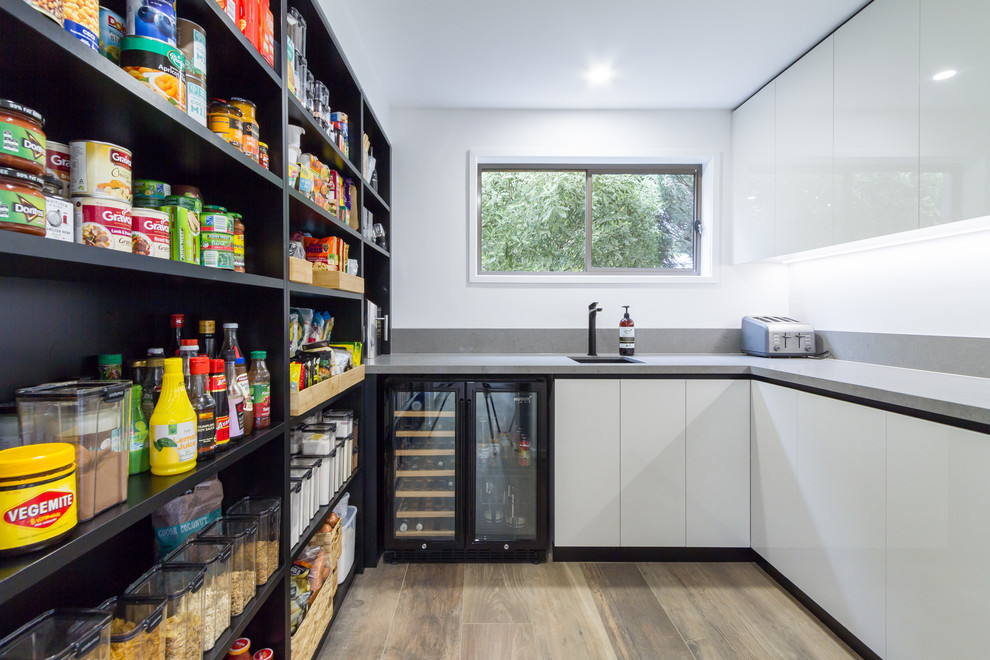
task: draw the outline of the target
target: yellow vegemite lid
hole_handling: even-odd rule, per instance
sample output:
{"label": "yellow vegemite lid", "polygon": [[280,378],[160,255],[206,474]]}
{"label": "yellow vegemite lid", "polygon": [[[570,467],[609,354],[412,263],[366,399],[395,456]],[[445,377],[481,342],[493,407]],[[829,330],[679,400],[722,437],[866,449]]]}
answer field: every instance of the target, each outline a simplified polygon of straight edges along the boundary
{"label": "yellow vegemite lid", "polygon": [[13,479],[63,469],[72,465],[75,458],[75,451],[73,445],[66,443],[42,443],[15,447],[0,451],[0,479]]}

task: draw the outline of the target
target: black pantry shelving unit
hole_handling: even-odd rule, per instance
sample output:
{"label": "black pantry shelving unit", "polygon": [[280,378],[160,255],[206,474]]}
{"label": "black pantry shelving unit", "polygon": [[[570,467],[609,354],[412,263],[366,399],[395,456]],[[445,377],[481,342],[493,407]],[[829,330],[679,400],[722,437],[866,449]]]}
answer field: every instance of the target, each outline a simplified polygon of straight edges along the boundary
{"label": "black pantry shelving unit", "polygon": [[[213,0],[178,0],[178,15],[200,24],[207,32],[208,96],[224,98],[240,96],[257,102],[260,139],[269,145],[269,172],[20,0],[0,0],[0,95],[42,112],[47,139],[65,143],[75,139],[108,141],[133,151],[133,176],[200,187],[206,201],[242,213],[246,227],[246,273],[237,273],[0,231],[0,337],[5,342],[0,377],[0,401],[11,401],[17,388],[94,374],[96,354],[120,351],[126,360],[142,356],[148,347],[168,345],[168,315],[186,313],[188,334],[194,334],[197,319],[238,322],[244,350],[267,350],[272,379],[272,424],[184,474],[159,478],[144,472],[129,479],[127,501],[78,526],[68,540],[37,552],[0,561],[0,637],[50,607],[93,606],[126,588],[156,560],[150,514],[163,504],[216,474],[224,485],[224,508],[245,495],[280,495],[283,501],[280,566],[205,658],[223,658],[232,640],[245,635],[271,646],[279,658],[290,658],[288,568],[306,543],[289,548],[288,434],[306,416],[289,416],[288,313],[290,305],[325,309],[335,316],[335,340],[365,341],[365,300],[390,313],[390,254],[287,186],[286,124],[304,126],[303,151],[315,154],[358,187],[357,214],[365,207],[390,232],[390,146],[317,0],[281,0],[270,5],[275,15],[275,67],[268,65]],[[285,16],[291,5],[307,20],[309,68],[331,89],[331,107],[350,116],[348,159],[287,89],[284,50]],[[287,244],[291,231],[344,238],[365,280],[365,295],[288,282]],[[363,461],[343,489],[359,508],[355,567],[335,594],[334,607],[337,611],[355,575],[364,568],[363,532],[366,483]],[[354,409],[359,419],[367,419],[365,383],[360,383],[308,411],[313,414],[328,406]],[[378,190],[362,176],[362,134],[368,132],[377,160]],[[360,456],[372,456],[367,437],[374,424],[360,423]],[[313,520],[303,539],[310,538],[340,495]],[[106,0],[102,4],[124,16],[126,0]]]}

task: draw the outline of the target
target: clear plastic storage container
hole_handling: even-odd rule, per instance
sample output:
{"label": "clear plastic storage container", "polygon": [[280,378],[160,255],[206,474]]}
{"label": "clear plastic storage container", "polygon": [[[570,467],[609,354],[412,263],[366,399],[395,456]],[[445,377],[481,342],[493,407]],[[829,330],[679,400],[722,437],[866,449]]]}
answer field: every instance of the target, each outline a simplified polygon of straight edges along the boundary
{"label": "clear plastic storage container", "polygon": [[64,442],[74,445],[76,453],[77,507],[79,521],[84,521],[117,504],[126,501],[129,457],[128,439],[131,426],[131,381],[74,381],[48,384],[16,390],[21,437],[25,444]]}
{"label": "clear plastic storage container", "polygon": [[218,539],[232,543],[231,602],[231,616],[238,616],[255,595],[256,583],[257,550],[258,536],[258,524],[257,519],[225,517],[215,521],[201,531],[198,536],[199,539]]}
{"label": "clear plastic storage container", "polygon": [[110,613],[96,609],[57,609],[48,611],[32,620],[0,641],[0,660],[110,660]]}
{"label": "clear plastic storage container", "polygon": [[109,612],[112,616],[110,628],[110,653],[112,660],[164,660],[166,643],[165,622],[166,599],[161,597],[119,596],[110,599],[101,604],[100,609]]}
{"label": "clear plastic storage container", "polygon": [[304,514],[302,503],[302,479],[290,479],[290,504],[289,508],[290,522],[290,547],[294,547],[298,541],[305,526],[301,524],[302,518]]}
{"label": "clear plastic storage container", "polygon": [[335,462],[338,482],[342,485],[347,480],[350,475],[349,468],[349,463],[346,459],[347,454],[346,449],[346,440],[343,438],[338,438],[335,445],[336,455],[336,460]]}
{"label": "clear plastic storage container", "polygon": [[166,566],[159,564],[148,571],[124,591],[127,596],[157,596],[166,598],[165,621],[166,640],[165,645],[165,660],[199,660],[202,655],[203,627],[202,623],[204,605],[202,588],[204,584],[205,569],[201,567],[185,566]]}
{"label": "clear plastic storage container", "polygon": [[241,499],[228,509],[228,514],[235,516],[247,515],[257,517],[259,525],[258,540],[257,573],[256,578],[257,584],[265,584],[278,567],[279,563],[279,543],[281,531],[281,498],[275,497],[259,497],[249,496]]}
{"label": "clear plastic storage container", "polygon": [[213,648],[220,636],[230,624],[231,616],[231,566],[232,544],[226,541],[189,539],[166,556],[163,564],[167,566],[183,566],[190,565],[205,569],[203,590],[203,650],[207,651]]}
{"label": "clear plastic storage container", "polygon": [[336,438],[336,424],[330,423],[320,423],[318,424],[310,424],[303,427],[301,431],[302,435],[300,453],[308,455],[324,455],[328,454],[334,445]]}
{"label": "clear plastic storage container", "polygon": [[346,514],[342,516],[339,524],[341,525],[341,555],[338,561],[337,570],[337,576],[338,584],[342,584],[353,566],[354,560],[356,537],[356,523],[357,507],[347,505],[346,510]]}
{"label": "clear plastic storage container", "polygon": [[354,416],[353,410],[328,409],[323,412],[322,419],[324,423],[334,423],[336,426],[336,437],[343,438],[350,436],[353,432]]}
{"label": "clear plastic storage container", "polygon": [[301,529],[305,529],[318,509],[314,477],[312,468],[290,468],[290,477],[294,478],[298,478],[302,480],[302,504],[304,515],[302,520]]}
{"label": "clear plastic storage container", "polygon": [[331,487],[332,478],[331,474],[332,466],[328,455],[325,461],[323,456],[307,455],[291,457],[290,468],[307,468],[313,470],[314,488],[318,508],[328,505],[332,496]]}

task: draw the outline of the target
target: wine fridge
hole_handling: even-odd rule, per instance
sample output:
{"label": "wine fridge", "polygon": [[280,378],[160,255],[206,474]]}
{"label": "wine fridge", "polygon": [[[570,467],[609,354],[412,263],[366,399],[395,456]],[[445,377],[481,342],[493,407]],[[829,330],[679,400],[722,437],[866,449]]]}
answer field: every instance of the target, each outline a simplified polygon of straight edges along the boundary
{"label": "wine fridge", "polygon": [[389,422],[385,456],[388,512],[384,533],[387,561],[543,561],[546,557],[547,538],[546,385],[541,381],[454,381],[442,382],[389,380],[387,390]]}

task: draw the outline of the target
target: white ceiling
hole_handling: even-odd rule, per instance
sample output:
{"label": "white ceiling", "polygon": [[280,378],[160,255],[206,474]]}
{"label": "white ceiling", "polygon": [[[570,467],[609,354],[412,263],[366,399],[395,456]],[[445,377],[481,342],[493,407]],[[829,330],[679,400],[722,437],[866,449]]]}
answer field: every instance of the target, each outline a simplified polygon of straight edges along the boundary
{"label": "white ceiling", "polygon": [[[346,0],[374,69],[393,107],[515,108],[733,108],[864,5],[866,0],[670,0],[500,0]],[[617,74],[610,84],[591,88],[583,77],[591,65],[610,64]]]}

